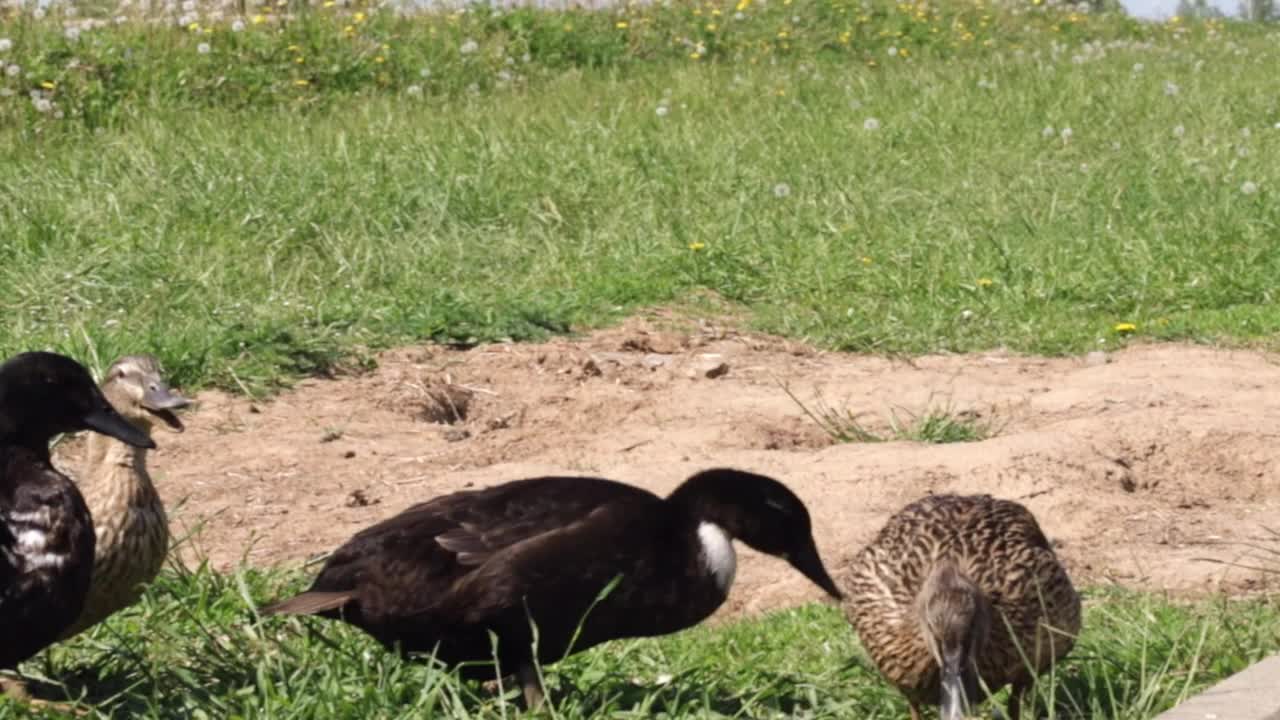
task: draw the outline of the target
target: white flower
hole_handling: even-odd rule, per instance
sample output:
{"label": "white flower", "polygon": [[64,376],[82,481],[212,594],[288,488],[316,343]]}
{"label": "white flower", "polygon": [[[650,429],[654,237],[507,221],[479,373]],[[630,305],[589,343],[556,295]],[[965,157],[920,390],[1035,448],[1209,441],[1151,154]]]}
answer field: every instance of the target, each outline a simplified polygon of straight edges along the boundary
{"label": "white flower", "polygon": [[1258,185],[1251,181],[1245,181],[1239,190],[1245,195],[1252,195],[1257,193],[1258,189]]}
{"label": "white flower", "polygon": [[738,11],[733,16],[734,19],[740,21],[745,19],[746,17],[745,13]]}
{"label": "white flower", "polygon": [[407,87],[406,90],[406,94],[413,96],[420,96],[422,93],[422,86],[414,84]]}
{"label": "white flower", "polygon": [[1164,85],[1164,92],[1166,96],[1175,96],[1179,94],[1180,89],[1178,85],[1170,81],[1166,81]]}
{"label": "white flower", "polygon": [[4,68],[5,74],[9,77],[18,77],[21,72],[21,67],[15,64],[9,64]]}
{"label": "white flower", "polygon": [[1132,69],[1133,73],[1142,73],[1145,67],[1143,63],[1135,63]]}
{"label": "white flower", "polygon": [[664,117],[669,114],[669,110],[668,106],[664,104],[659,104],[656,109],[655,112],[658,117]]}
{"label": "white flower", "polygon": [[71,27],[67,27],[64,31],[64,35],[67,40],[74,42],[78,40],[81,32],[78,27],[73,26]]}
{"label": "white flower", "polygon": [[431,77],[431,71],[428,67],[423,67],[419,72],[420,78],[426,79]]}
{"label": "white flower", "polygon": [[236,19],[230,26],[232,31],[237,33],[242,31],[246,28],[244,21],[240,19]]}
{"label": "white flower", "polygon": [[32,17],[37,20],[43,19],[46,15],[45,9],[41,7],[37,7],[32,13]]}
{"label": "white flower", "polygon": [[202,43],[197,44],[197,52],[202,55],[211,53],[211,47],[209,43]]}
{"label": "white flower", "polygon": [[1251,129],[1247,127],[1241,128],[1241,134],[1243,138],[1247,139],[1251,137]]}
{"label": "white flower", "polygon": [[1064,142],[1070,140],[1073,135],[1073,130],[1069,127],[1064,127],[1060,132],[1060,136]]}
{"label": "white flower", "polygon": [[897,56],[899,52],[897,46],[890,46],[887,50],[888,55],[892,57]]}
{"label": "white flower", "polygon": [[5,52],[9,51],[12,47],[12,43],[11,39],[7,38],[0,38],[0,52]]}
{"label": "white flower", "polygon": [[467,39],[459,48],[459,52],[464,55],[476,52],[479,48],[479,44],[475,41],[471,39]]}
{"label": "white flower", "polygon": [[791,193],[791,189],[789,185],[785,183],[778,183],[773,188],[773,195],[779,199],[788,197]]}
{"label": "white flower", "polygon": [[1050,138],[1054,137],[1056,133],[1054,128],[1051,126],[1046,126],[1042,131],[1042,137],[1046,138]]}
{"label": "white flower", "polygon": [[49,113],[52,109],[52,102],[46,98],[42,97],[33,97],[32,101],[35,111],[42,113]]}
{"label": "white flower", "polygon": [[1180,124],[1173,128],[1173,135],[1180,138],[1185,135],[1185,127]]}
{"label": "white flower", "polygon": [[1273,129],[1280,130],[1280,122],[1278,122],[1274,124]]}
{"label": "white flower", "polygon": [[496,75],[497,80],[501,83],[509,83],[513,78],[513,74],[506,70],[500,70]]}
{"label": "white flower", "polygon": [[881,123],[876,117],[868,117],[864,122],[863,126],[865,131],[876,131],[880,129]]}

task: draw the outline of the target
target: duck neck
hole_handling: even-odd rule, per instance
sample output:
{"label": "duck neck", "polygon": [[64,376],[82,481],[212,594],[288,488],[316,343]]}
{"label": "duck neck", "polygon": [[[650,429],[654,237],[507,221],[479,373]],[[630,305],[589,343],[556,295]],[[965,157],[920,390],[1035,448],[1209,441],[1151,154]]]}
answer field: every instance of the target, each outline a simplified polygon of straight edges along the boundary
{"label": "duck neck", "polygon": [[147,468],[147,450],[134,447],[97,433],[89,434],[81,479],[87,499],[107,494],[116,502],[124,501],[130,504],[138,504],[150,498],[155,493]]}

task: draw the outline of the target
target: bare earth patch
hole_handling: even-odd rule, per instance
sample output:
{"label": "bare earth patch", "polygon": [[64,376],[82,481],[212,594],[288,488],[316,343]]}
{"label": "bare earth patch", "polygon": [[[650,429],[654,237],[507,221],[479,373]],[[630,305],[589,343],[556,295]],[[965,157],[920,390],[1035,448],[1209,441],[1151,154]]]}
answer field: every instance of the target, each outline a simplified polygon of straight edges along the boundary
{"label": "bare earth patch", "polygon": [[[650,314],[613,329],[539,344],[487,345],[464,351],[428,345],[385,353],[374,372],[332,380],[312,379],[262,404],[216,392],[202,393],[182,435],[160,434],[151,466],[178,533],[204,523],[191,547],[219,568],[301,562],[335,547],[359,529],[437,494],[542,474],[590,474],[614,478],[665,493],[697,469],[732,465],[770,474],[789,484],[810,506],[821,551],[834,570],[869,539],[891,513],[924,493],[985,492],[1022,501],[1036,513],[1079,585],[1113,584],[1183,593],[1256,591],[1267,583],[1265,576],[1200,560],[1236,560],[1280,518],[1280,366],[1261,353],[1176,345],[1137,346],[1102,357],[1046,359],[997,353],[898,360],[817,351],[803,344]],[[997,437],[977,443],[930,445],[906,442],[834,444],[781,389],[781,381],[807,404],[820,395],[831,406],[852,408],[865,426],[883,431],[891,410],[917,413],[934,406],[976,412],[999,428]],[[783,563],[743,549],[737,584],[722,614],[750,613],[816,599],[820,593]]]}

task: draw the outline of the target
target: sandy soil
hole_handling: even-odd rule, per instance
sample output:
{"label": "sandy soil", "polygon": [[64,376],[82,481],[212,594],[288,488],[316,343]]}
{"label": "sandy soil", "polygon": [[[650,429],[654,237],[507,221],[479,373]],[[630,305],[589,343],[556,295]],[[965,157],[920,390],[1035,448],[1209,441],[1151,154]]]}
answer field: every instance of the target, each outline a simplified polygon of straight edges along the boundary
{"label": "sandy soil", "polygon": [[[496,344],[461,351],[428,345],[385,353],[376,371],[332,379],[310,379],[269,402],[203,392],[182,436],[160,432],[151,466],[178,533],[203,526],[186,552],[205,554],[217,568],[300,562],[331,549],[361,528],[433,495],[540,474],[595,474],[666,492],[699,468],[731,465],[771,474],[789,484],[810,506],[821,551],[833,570],[867,541],[892,512],[923,494],[942,491],[985,492],[1025,502],[1054,540],[1078,584],[1113,584],[1182,593],[1258,591],[1269,579],[1257,573],[1201,560],[1248,561],[1246,544],[1270,537],[1264,528],[1280,526],[1280,365],[1261,353],[1175,345],[1137,346],[1108,355],[1051,359],[995,353],[900,360],[817,351],[803,344],[735,331],[729,323],[686,322],[656,311],[608,331],[538,344]],[[936,445],[905,442],[835,444],[782,389],[783,382],[803,401],[853,409],[864,426],[885,432],[891,417],[938,407],[977,414],[999,432],[983,442]],[[820,593],[785,564],[742,548],[738,581],[722,614],[753,612],[815,599]]]}

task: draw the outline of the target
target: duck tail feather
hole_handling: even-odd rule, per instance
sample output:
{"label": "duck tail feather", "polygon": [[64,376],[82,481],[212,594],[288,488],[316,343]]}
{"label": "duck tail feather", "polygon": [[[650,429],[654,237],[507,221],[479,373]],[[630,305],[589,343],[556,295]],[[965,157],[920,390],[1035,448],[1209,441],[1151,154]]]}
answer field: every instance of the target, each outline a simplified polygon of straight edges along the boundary
{"label": "duck tail feather", "polygon": [[354,598],[354,591],[328,592],[308,591],[283,601],[266,606],[259,611],[264,615],[277,615],[281,614],[296,615],[309,615],[341,608]]}

